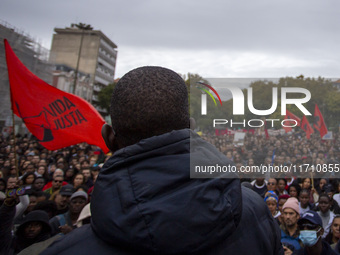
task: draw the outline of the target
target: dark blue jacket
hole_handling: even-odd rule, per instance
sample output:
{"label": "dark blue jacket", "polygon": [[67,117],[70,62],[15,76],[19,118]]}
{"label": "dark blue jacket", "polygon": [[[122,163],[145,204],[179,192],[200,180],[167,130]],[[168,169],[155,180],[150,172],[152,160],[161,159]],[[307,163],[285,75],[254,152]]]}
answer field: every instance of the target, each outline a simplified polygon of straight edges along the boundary
{"label": "dark blue jacket", "polygon": [[209,164],[216,164],[227,165],[232,163],[214,148],[192,132],[191,147],[192,152],[190,155],[190,130],[179,130],[146,139],[118,151],[106,162],[97,179],[91,201],[92,224],[73,231],[50,246],[43,254],[190,254],[279,254],[283,252],[280,242],[280,231],[278,225],[272,217],[262,198],[252,191],[246,188],[241,189],[239,178],[191,179],[189,170],[190,156],[198,157]]}
{"label": "dark blue jacket", "polygon": [[[322,240],[322,250],[320,254],[321,255],[339,255],[339,253],[331,248],[331,247],[326,241]],[[306,247],[303,249],[301,249],[297,252],[295,253],[294,251],[293,255],[295,254],[300,255],[307,255],[309,254]]]}

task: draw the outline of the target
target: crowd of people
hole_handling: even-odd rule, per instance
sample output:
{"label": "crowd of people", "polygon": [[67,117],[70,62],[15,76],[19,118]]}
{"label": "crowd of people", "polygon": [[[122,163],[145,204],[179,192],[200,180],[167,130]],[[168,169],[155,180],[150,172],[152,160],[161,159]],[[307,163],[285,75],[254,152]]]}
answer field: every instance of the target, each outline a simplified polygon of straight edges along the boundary
{"label": "crowd of people", "polygon": [[[240,175],[242,184],[256,192],[263,198],[272,214],[281,228],[281,241],[285,249],[285,254],[298,254],[307,246],[301,236],[303,229],[298,223],[308,214],[321,219],[319,227],[323,231],[321,236],[325,247],[328,243],[337,254],[340,250],[339,244],[340,234],[340,172],[331,171],[331,167],[340,167],[340,138],[337,134],[333,140],[321,140],[319,135],[314,135],[311,139],[307,139],[303,132],[297,132],[288,134],[268,137],[249,133],[245,137],[244,144],[240,146],[233,143],[233,136],[223,135],[218,137],[213,133],[204,133],[203,137],[218,148],[224,154],[235,163],[236,167],[266,164],[276,166],[285,165],[283,166],[296,165],[298,170],[303,166],[307,166],[311,169],[317,165],[330,165],[329,171],[323,173],[326,177],[319,175],[315,178],[309,171],[305,171],[293,173],[277,173],[259,178],[250,178],[244,175]],[[334,254],[328,249],[324,254]]]}
{"label": "crowd of people", "polygon": [[[316,135],[309,139],[301,132],[268,137],[249,133],[245,137],[242,145],[234,144],[232,135],[217,136],[216,133],[202,132],[202,139],[189,129],[188,102],[187,90],[182,78],[170,70],[158,67],[144,67],[132,71],[120,80],[113,95],[111,115],[113,126],[104,125],[102,132],[106,144],[110,150],[115,152],[112,158],[110,153],[106,155],[96,147],[85,144],[80,144],[55,151],[49,151],[40,145],[34,137],[22,136],[0,136],[0,253],[11,254],[72,254],[76,251],[82,254],[111,254],[118,250],[120,254],[189,254],[237,254],[283,254],[338,254],[340,234],[340,191],[338,174],[334,173],[326,178],[315,178],[311,176],[298,176],[293,173],[255,177],[244,175],[231,179],[189,179],[190,139],[194,141],[196,157],[208,160],[206,155],[217,155],[217,151],[212,144],[223,154],[218,160],[222,164],[233,164],[237,167],[266,164],[275,166],[286,165],[316,165],[339,164],[340,154],[340,139],[336,134],[334,139],[325,141]],[[156,93],[159,107],[150,107]],[[134,87],[138,85],[144,88],[138,92]],[[138,111],[135,106],[144,107],[145,111]],[[120,116],[135,116],[132,120]]]}
{"label": "crowd of people", "polygon": [[[21,136],[17,135],[15,139],[11,136],[5,137],[1,135],[0,156],[0,203],[6,205],[1,208],[1,226],[7,226],[7,228],[1,228],[0,246],[16,253],[20,252],[34,243],[47,240],[44,246],[34,248],[39,249],[44,248],[58,237],[68,233],[78,226],[90,222],[90,201],[95,181],[104,162],[109,158],[110,154],[106,155],[97,147],[85,144],[80,144],[56,151],[50,151],[41,146],[34,137]],[[14,195],[16,198],[11,205],[5,198]],[[33,229],[37,224],[42,226],[40,233]]]}
{"label": "crowd of people", "polygon": [[[15,143],[12,135],[6,138],[2,136],[0,152],[0,191],[2,204],[9,192],[16,188],[25,187],[25,194],[18,196],[19,203],[15,205],[16,211],[11,217],[0,217],[0,221],[13,221],[12,230],[17,234],[17,239],[13,249],[18,252],[40,239],[41,235],[50,240],[45,246],[62,234],[66,234],[85,223],[90,223],[90,201],[95,181],[104,162],[109,158],[110,154],[106,155],[98,148],[84,143],[56,151],[50,151],[41,146],[34,137],[29,137],[16,136]],[[294,252],[304,247],[303,242],[299,239],[300,231],[298,220],[306,213],[311,210],[316,211],[322,220],[323,233],[322,238],[335,250],[339,251],[340,227],[340,178],[297,178],[293,175],[276,178],[241,178],[242,185],[251,188],[263,198],[273,216],[281,227],[282,241],[286,249]],[[202,137],[214,145],[233,162],[238,168],[242,165],[252,165],[263,163],[278,165],[300,164],[323,164],[339,162],[340,152],[340,140],[336,137],[331,141],[323,141],[317,137],[308,140],[300,133],[280,136],[264,137],[248,133],[242,146],[234,145],[232,135],[218,136],[205,131]],[[45,230],[28,242],[22,229],[38,219],[42,226],[49,225],[47,235]],[[34,211],[38,211],[41,215],[37,217]],[[292,212],[296,213],[295,217],[290,216]],[[288,229],[293,226],[293,231]],[[7,216],[11,214],[6,212]]]}

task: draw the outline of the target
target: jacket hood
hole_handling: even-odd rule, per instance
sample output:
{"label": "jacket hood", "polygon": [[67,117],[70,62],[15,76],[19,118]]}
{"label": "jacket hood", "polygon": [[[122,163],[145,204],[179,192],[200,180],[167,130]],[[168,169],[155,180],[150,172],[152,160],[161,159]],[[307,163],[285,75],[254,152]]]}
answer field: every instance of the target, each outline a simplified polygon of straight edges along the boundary
{"label": "jacket hood", "polygon": [[[209,157],[220,153],[211,145],[205,142],[198,136],[187,129],[183,129],[145,139],[136,144],[129,146],[118,151],[105,163],[97,179],[91,201],[92,223],[92,229],[100,238],[113,245],[124,246],[140,251],[165,254],[194,253],[207,249],[224,240],[234,232],[240,220],[242,209],[242,203],[240,183],[238,179],[191,179],[189,170],[190,162],[190,138],[198,147],[206,146],[207,149],[194,150],[198,157],[209,159]],[[218,163],[225,165],[231,163],[226,157],[220,156]]]}
{"label": "jacket hood", "polygon": [[40,210],[36,210],[29,213],[28,213],[21,225],[18,228],[16,234],[20,236],[23,235],[23,232],[27,224],[33,222],[38,222],[42,223],[43,227],[41,234],[42,233],[46,233],[50,234],[51,230],[51,227],[49,223],[49,219],[48,214],[44,211]]}

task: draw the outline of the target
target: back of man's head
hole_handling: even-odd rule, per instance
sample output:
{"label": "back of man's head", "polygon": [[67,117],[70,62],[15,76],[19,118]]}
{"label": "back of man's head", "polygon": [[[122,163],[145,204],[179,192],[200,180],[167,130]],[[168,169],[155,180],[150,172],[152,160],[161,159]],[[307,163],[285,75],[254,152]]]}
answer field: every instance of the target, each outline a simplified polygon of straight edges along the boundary
{"label": "back of man's head", "polygon": [[177,130],[189,127],[188,97],[187,88],[182,78],[176,73],[166,68],[151,66],[146,66],[135,69],[129,72],[122,77],[117,84],[113,92],[111,100],[111,110],[112,127],[115,132],[117,141],[124,147],[136,143],[142,139],[169,132],[173,130]]}

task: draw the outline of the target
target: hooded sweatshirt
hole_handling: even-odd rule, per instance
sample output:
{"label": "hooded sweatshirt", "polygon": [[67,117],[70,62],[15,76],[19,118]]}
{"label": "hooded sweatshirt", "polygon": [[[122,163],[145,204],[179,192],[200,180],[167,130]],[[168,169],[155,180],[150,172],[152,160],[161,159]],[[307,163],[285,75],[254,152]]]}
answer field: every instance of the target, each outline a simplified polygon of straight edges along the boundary
{"label": "hooded sweatshirt", "polygon": [[81,254],[146,254],[222,254],[245,251],[254,254],[277,254],[281,252],[279,228],[261,197],[247,188],[241,189],[240,182],[236,175],[231,175],[226,178],[190,178],[190,156],[199,159],[200,163],[208,165],[215,164],[226,165],[233,164],[213,146],[196,135],[189,130],[185,129],[172,132],[142,140],[138,143],[124,148],[116,152],[104,165],[97,179],[91,201],[92,224],[75,230],[65,238],[51,245],[43,254],[69,254],[73,252]]}

